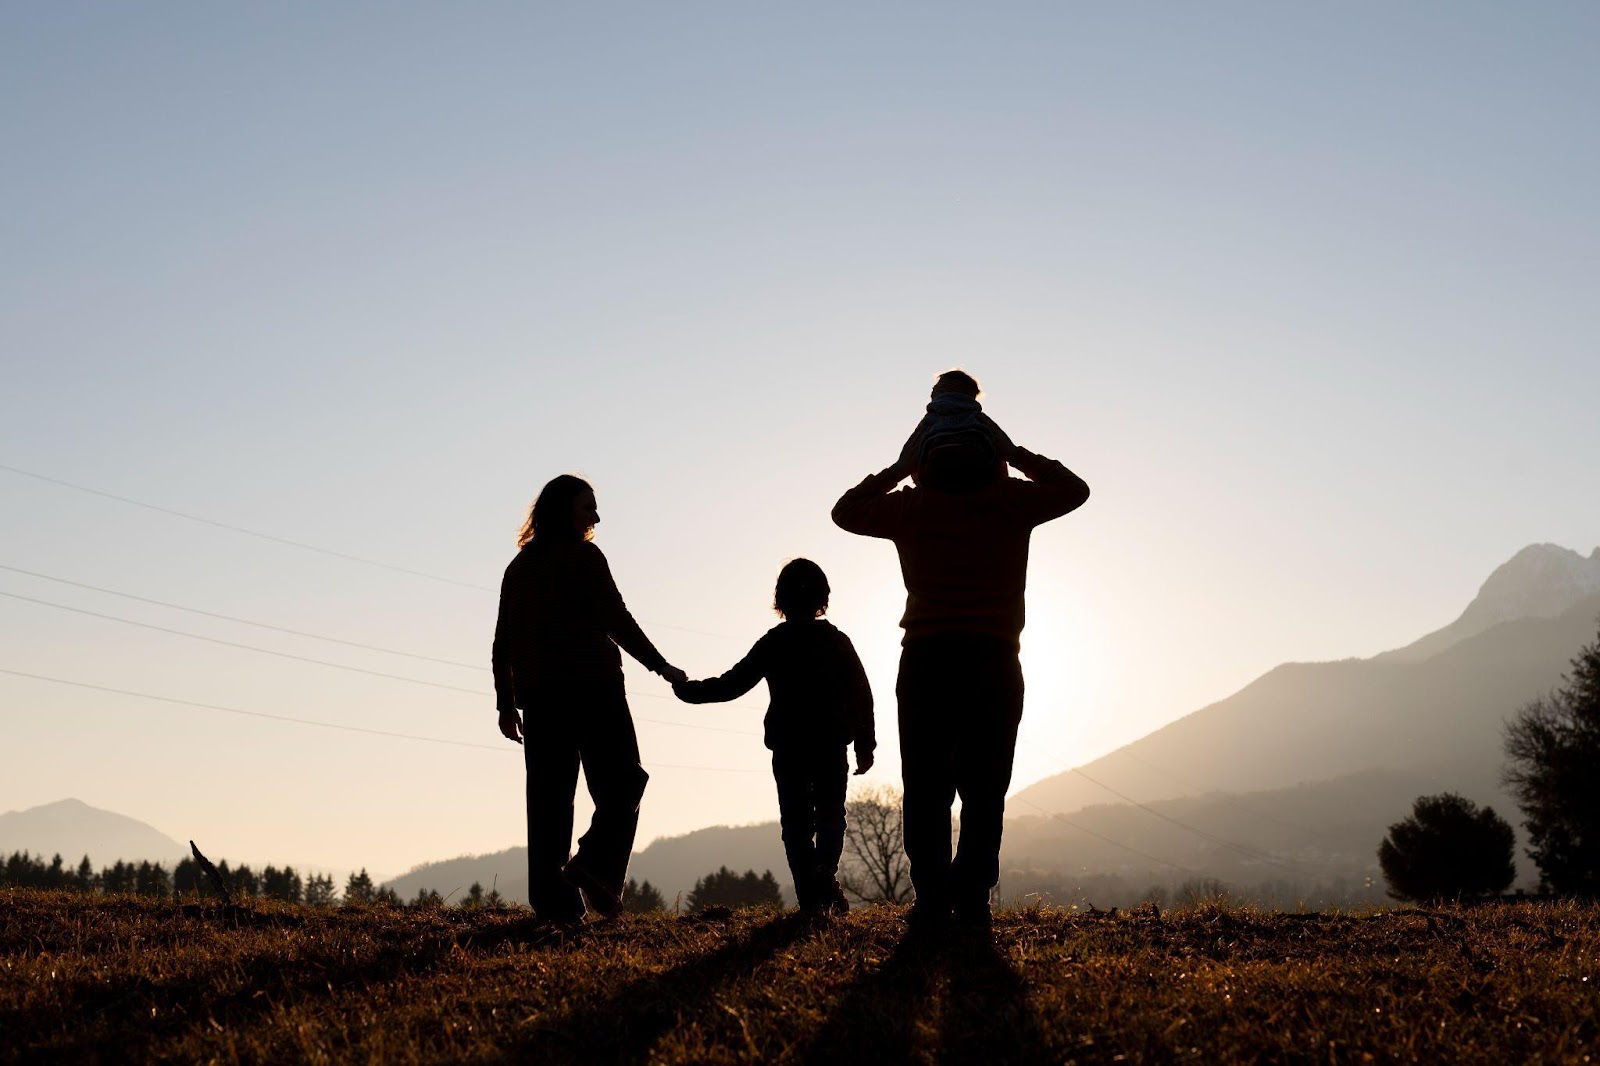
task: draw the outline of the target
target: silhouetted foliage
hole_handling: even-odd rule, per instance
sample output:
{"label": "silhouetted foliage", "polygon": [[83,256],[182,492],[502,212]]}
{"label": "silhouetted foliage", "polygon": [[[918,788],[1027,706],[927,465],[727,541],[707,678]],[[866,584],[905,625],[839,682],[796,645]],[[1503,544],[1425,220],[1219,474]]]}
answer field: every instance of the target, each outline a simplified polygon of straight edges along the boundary
{"label": "silhouetted foliage", "polygon": [[782,891],[770,870],[759,876],[751,869],[741,876],[724,867],[697,880],[687,900],[688,909],[692,912],[716,906],[734,909],[749,907],[782,908]]}
{"label": "silhouetted foliage", "polygon": [[660,891],[647,880],[641,884],[629,877],[622,894],[622,907],[625,912],[637,914],[660,912],[666,909],[665,901]]}
{"label": "silhouetted foliage", "polygon": [[304,902],[310,906],[325,907],[333,905],[336,901],[335,886],[331,875],[313,875],[306,880]]}
{"label": "silhouetted foliage", "polygon": [[839,876],[840,885],[848,895],[861,902],[907,903],[912,897],[909,861],[904,851],[903,797],[891,787],[860,789],[846,805],[845,845]]}
{"label": "silhouetted foliage", "polygon": [[1515,836],[1512,827],[1489,807],[1480,808],[1471,801],[1451,792],[1417,798],[1412,815],[1391,826],[1377,853],[1390,897],[1402,900],[1432,901],[1486,896],[1504,891],[1515,878],[1514,854]]}
{"label": "silhouetted foliage", "polygon": [[1562,894],[1600,895],[1600,775],[1595,772],[1600,763],[1600,644],[1599,640],[1582,648],[1561,688],[1524,706],[1506,728],[1505,742],[1508,761],[1503,778],[1520,806],[1529,838],[1528,854],[1540,870],[1543,887]]}
{"label": "silhouetted foliage", "polygon": [[136,894],[149,897],[165,897],[172,892],[172,877],[161,864],[144,861],[137,864],[119,861],[95,874],[89,859],[86,855],[74,869],[68,869],[59,853],[49,863],[26,852],[13,852],[0,867],[0,885],[22,888],[32,888],[113,894]]}
{"label": "silhouetted foliage", "polygon": [[280,869],[268,864],[263,870],[260,879],[260,894],[266,897],[293,903],[302,902],[304,889],[301,877],[291,866]]}
{"label": "silhouetted foliage", "polygon": [[424,887],[419,889],[417,895],[411,904],[413,907],[429,909],[443,907],[443,898],[439,892]]}
{"label": "silhouetted foliage", "polygon": [[359,873],[351,873],[348,877],[342,901],[347,904],[363,904],[373,902],[376,889],[371,878],[363,866]]}

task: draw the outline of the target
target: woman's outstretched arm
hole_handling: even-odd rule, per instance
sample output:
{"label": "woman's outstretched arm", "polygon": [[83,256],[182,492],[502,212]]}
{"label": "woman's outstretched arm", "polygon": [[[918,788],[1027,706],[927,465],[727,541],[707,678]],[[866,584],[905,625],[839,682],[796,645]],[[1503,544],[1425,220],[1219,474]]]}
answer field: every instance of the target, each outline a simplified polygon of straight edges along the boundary
{"label": "woman's outstretched arm", "polygon": [[686,675],[668,662],[644,633],[627,608],[617,587],[606,560],[599,548],[590,544],[585,554],[591,568],[592,591],[608,634],[618,645],[648,669],[673,681],[685,680]]}

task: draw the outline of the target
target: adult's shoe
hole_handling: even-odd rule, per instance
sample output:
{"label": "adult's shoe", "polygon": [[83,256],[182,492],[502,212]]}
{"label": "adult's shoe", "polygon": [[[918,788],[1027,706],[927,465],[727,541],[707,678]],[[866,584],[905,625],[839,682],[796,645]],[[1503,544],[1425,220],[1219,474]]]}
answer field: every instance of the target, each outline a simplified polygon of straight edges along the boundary
{"label": "adult's shoe", "polygon": [[589,909],[606,918],[615,918],[622,913],[622,903],[619,894],[579,861],[575,859],[568,862],[564,869],[564,875],[568,882],[580,890]]}
{"label": "adult's shoe", "polygon": [[957,929],[964,933],[986,935],[992,933],[993,918],[991,909],[987,902],[958,906],[954,909],[952,919]]}
{"label": "adult's shoe", "polygon": [[937,905],[929,902],[919,901],[913,904],[907,915],[907,936],[920,940],[940,937],[949,930],[951,915],[948,907]]}

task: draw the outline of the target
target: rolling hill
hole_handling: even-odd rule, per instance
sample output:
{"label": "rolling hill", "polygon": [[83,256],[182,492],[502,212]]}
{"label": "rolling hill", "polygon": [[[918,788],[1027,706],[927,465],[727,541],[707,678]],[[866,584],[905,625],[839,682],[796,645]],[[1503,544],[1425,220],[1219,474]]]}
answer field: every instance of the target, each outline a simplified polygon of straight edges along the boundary
{"label": "rolling hill", "polygon": [[112,864],[116,860],[151,860],[170,864],[188,854],[187,847],[143,822],[124,815],[90,806],[79,800],[71,798],[23,810],[0,813],[0,854],[24,851],[47,857],[60,853],[68,865],[75,865],[86,854],[96,866]]}

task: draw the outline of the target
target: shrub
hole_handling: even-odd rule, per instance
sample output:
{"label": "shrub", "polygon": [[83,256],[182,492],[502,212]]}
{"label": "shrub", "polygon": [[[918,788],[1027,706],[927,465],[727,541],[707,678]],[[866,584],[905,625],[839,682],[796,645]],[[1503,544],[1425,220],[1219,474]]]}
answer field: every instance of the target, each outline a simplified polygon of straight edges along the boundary
{"label": "shrub", "polygon": [[1390,897],[1402,900],[1430,900],[1482,896],[1503,892],[1515,878],[1514,853],[1515,836],[1512,827],[1489,807],[1479,808],[1472,802],[1452,793],[1417,798],[1411,816],[1391,826],[1377,853]]}

